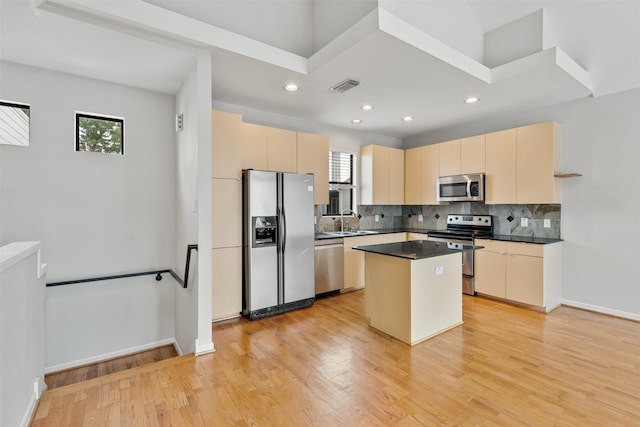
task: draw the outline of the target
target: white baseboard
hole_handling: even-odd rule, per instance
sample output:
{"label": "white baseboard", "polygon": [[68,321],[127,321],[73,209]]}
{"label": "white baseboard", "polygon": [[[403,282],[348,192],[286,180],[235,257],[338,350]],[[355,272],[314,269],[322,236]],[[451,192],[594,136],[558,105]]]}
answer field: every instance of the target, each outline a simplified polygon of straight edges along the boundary
{"label": "white baseboard", "polygon": [[151,349],[170,344],[173,344],[179,353],[175,339],[175,338],[166,339],[139,346],[128,348],[113,352],[98,355],[86,358],[45,367],[44,372],[48,374],[49,373],[56,372],[78,367],[111,359]]}
{"label": "white baseboard", "polygon": [[636,321],[640,321],[640,314],[636,313],[627,312],[606,307],[599,306],[566,299],[561,299],[561,304],[564,305],[596,312],[613,316],[627,319]]}
{"label": "white baseboard", "polygon": [[195,354],[197,356],[213,352],[215,352],[214,344],[213,341],[203,344],[199,344],[198,340],[196,338],[195,349],[196,347]]}
{"label": "white baseboard", "polygon": [[29,402],[21,421],[20,422],[19,427],[28,427],[35,410],[36,406],[37,398],[35,391],[34,392],[34,393],[29,401]]}

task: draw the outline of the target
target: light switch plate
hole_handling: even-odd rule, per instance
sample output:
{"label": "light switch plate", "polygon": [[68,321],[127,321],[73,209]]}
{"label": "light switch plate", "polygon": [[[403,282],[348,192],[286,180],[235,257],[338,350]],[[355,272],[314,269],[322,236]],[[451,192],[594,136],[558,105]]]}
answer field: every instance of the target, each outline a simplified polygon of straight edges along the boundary
{"label": "light switch plate", "polygon": [[444,273],[444,269],[443,266],[437,266],[435,269],[435,275],[442,275]]}
{"label": "light switch plate", "polygon": [[528,227],[528,218],[524,217],[522,218],[521,219],[521,226],[524,227]]}
{"label": "light switch plate", "polygon": [[551,220],[549,219],[544,219],[544,228],[550,228],[551,226]]}
{"label": "light switch plate", "polygon": [[380,216],[376,214],[375,217],[375,222],[379,222],[380,217],[378,217]]}
{"label": "light switch plate", "polygon": [[423,222],[423,215],[421,214],[418,215],[418,220],[419,222]]}

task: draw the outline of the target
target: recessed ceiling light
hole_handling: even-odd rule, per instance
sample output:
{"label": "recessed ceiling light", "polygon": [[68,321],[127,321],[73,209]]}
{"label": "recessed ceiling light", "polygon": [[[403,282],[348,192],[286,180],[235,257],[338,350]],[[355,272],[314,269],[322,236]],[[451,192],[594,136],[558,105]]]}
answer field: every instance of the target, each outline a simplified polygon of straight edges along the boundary
{"label": "recessed ceiling light", "polygon": [[282,88],[286,91],[290,92],[294,92],[298,91],[299,88],[297,84],[293,83],[288,83],[290,84],[287,84]]}
{"label": "recessed ceiling light", "polygon": [[374,107],[373,106],[369,104],[366,104],[362,106],[362,110],[365,111],[370,111],[374,109]]}
{"label": "recessed ceiling light", "polygon": [[360,124],[362,121],[359,119],[354,119],[350,121],[352,122],[350,123],[355,124]]}
{"label": "recessed ceiling light", "polygon": [[479,98],[475,97],[469,97],[464,100],[465,105],[466,104],[473,104],[478,102],[479,100]]}
{"label": "recessed ceiling light", "polygon": [[414,120],[414,117],[410,116],[404,116],[402,120],[406,122],[410,122]]}

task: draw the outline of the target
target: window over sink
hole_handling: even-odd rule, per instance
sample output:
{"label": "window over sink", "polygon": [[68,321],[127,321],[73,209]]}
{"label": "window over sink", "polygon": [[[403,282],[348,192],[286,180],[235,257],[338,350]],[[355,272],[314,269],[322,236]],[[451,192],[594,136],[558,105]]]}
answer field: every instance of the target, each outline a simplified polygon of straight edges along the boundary
{"label": "window over sink", "polygon": [[337,216],[346,209],[354,210],[354,203],[356,187],[354,178],[355,160],[355,154],[335,151],[329,151],[329,204],[323,206],[323,216]]}

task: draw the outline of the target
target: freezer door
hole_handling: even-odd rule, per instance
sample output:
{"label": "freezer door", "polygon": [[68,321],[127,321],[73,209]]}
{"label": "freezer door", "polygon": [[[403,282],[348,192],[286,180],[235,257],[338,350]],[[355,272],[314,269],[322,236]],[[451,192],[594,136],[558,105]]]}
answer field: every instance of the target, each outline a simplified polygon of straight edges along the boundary
{"label": "freezer door", "polygon": [[284,229],[282,246],[283,250],[283,281],[284,303],[292,302],[314,297],[315,292],[314,221],[314,188],[313,175],[283,173],[282,214],[282,225]]}
{"label": "freezer door", "polygon": [[245,314],[260,309],[274,306],[278,304],[278,251],[275,245],[265,246],[253,241],[255,237],[253,230],[252,219],[258,217],[277,217],[277,174],[273,172],[247,170],[244,177],[245,193],[244,231],[245,241],[244,246],[245,256],[244,265],[245,307],[243,311]]}

